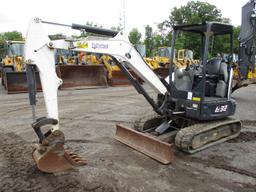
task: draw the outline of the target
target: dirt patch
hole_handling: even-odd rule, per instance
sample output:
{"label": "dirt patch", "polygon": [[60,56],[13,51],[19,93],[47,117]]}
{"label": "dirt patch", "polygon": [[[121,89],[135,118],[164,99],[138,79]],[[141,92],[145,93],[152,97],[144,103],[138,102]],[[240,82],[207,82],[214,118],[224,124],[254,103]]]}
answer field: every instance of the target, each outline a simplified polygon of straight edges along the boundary
{"label": "dirt patch", "polygon": [[0,157],[1,161],[0,168],[0,191],[54,191],[68,192],[71,191],[114,191],[114,188],[103,183],[96,181],[93,182],[83,181],[80,180],[79,172],[75,170],[70,172],[66,172],[55,174],[46,174],[39,171],[35,165],[34,161],[32,160],[32,156],[33,144],[26,142],[21,138],[17,135],[13,133],[6,134],[0,134]]}
{"label": "dirt patch", "polygon": [[[117,88],[70,91],[59,91],[61,128],[66,136],[66,145],[88,161],[88,165],[72,171],[55,174],[44,174],[37,169],[31,156],[33,143],[37,139],[35,134],[29,125],[31,121],[31,112],[28,108],[20,109],[23,105],[28,104],[27,95],[0,95],[0,112],[1,116],[0,123],[0,191],[40,191],[44,192],[53,191],[69,192],[92,191],[112,191],[153,192],[158,191],[165,192],[188,191],[192,192],[203,191],[211,192],[220,191],[232,192],[255,191],[255,172],[253,168],[255,160],[255,142],[226,143],[207,149],[193,157],[182,153],[178,154],[174,163],[170,165],[163,165],[136,151],[114,140],[115,122],[127,123],[132,122],[148,108],[152,110],[141,95],[137,94],[133,87]],[[244,115],[248,120],[250,116],[255,119],[255,102],[255,97],[245,96],[254,100],[246,106],[237,103],[240,107],[239,116]],[[40,92],[40,101],[37,106],[38,116],[45,116],[45,111]],[[250,127],[243,130],[254,132],[254,125]],[[232,179],[235,174],[236,179]]]}
{"label": "dirt patch", "polygon": [[229,143],[236,143],[247,142],[256,141],[256,132],[241,132],[239,136],[237,138],[227,141]]}
{"label": "dirt patch", "polygon": [[243,126],[252,126],[256,127],[256,121],[254,120],[243,120],[241,121]]}
{"label": "dirt patch", "polygon": [[[251,172],[243,169],[240,169],[236,167],[229,165],[229,163],[231,159],[228,159],[222,156],[212,155],[205,159],[200,158],[187,155],[184,154],[180,152],[181,153],[177,153],[177,156],[189,162],[194,162],[202,164],[208,167],[213,167],[218,169],[222,169],[228,171],[229,171],[240,174],[241,175],[245,175],[256,179],[256,173]],[[255,188],[256,190],[256,185]]]}

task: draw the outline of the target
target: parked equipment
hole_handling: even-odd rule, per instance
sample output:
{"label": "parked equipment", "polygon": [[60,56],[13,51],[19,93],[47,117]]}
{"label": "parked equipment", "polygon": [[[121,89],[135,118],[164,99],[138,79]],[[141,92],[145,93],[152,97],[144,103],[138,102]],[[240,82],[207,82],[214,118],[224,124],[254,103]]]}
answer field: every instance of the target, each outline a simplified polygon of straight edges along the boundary
{"label": "parked equipment", "polygon": [[[154,72],[159,76],[163,78],[167,77],[169,73],[169,69],[171,53],[171,47],[159,47],[156,56],[152,58],[145,58],[146,63],[147,63]],[[192,50],[184,49],[180,49],[177,53],[175,48],[174,54],[173,65],[174,63],[176,67],[181,68],[186,68],[186,66],[187,66],[193,63],[193,64],[197,64],[198,63],[197,61],[193,59],[193,54]]]}
{"label": "parked equipment", "polygon": [[[24,58],[24,41],[6,41],[5,46],[6,53],[5,54],[4,58],[2,58],[2,68],[1,72],[2,80],[2,84],[7,91],[8,95],[10,93],[22,93],[27,92],[28,88],[27,87],[27,81],[26,77],[25,66],[23,62]],[[37,86],[37,91],[41,91],[41,86],[40,81],[39,74],[40,73],[36,72]]]}
{"label": "parked equipment", "polygon": [[[130,81],[129,80],[126,75],[122,72],[118,66],[118,65],[115,59],[112,57],[108,55],[102,55],[100,58],[100,62],[103,63],[103,64],[107,71],[107,75],[108,83],[110,86],[122,86],[131,85]],[[134,72],[130,69],[128,69],[131,74],[138,79],[139,79]],[[142,83],[142,81],[140,78],[140,83]]]}
{"label": "parked equipment", "polygon": [[74,89],[93,88],[106,87],[108,86],[106,77],[106,73],[103,65],[58,65],[57,67],[56,65],[56,70],[58,77],[62,79],[63,81],[62,85],[59,87],[62,89]]}
{"label": "parked equipment", "polygon": [[75,52],[71,50],[55,50],[55,56],[57,59],[56,72],[59,78],[63,80],[62,86],[61,84],[60,89],[74,89],[97,88],[101,88],[109,86],[107,83],[106,72],[103,65],[100,64],[96,56],[91,54],[85,53],[81,53]]}

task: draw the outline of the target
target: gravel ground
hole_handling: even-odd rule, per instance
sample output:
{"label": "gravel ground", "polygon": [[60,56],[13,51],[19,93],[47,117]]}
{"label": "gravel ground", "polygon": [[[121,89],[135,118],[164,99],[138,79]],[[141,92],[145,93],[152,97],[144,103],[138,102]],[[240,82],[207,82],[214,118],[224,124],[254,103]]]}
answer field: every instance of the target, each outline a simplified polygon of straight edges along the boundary
{"label": "gravel ground", "polygon": [[[236,91],[233,95],[237,102],[237,117],[244,121],[243,130],[238,138],[207,149],[194,155],[187,155],[181,152],[176,151],[176,159],[174,163],[169,165],[163,165],[136,151],[114,140],[115,128],[116,123],[128,124],[132,122],[146,110],[150,110],[149,106],[142,96],[137,94],[133,87],[113,87],[98,89],[74,90],[59,91],[59,97],[60,125],[65,134],[68,146],[88,160],[88,165],[72,171],[55,174],[45,174],[38,171],[31,157],[33,145],[37,143],[37,138],[30,125],[32,117],[27,94],[8,95],[1,87],[0,95],[0,191],[64,191],[130,191],[134,192],[139,191],[153,192],[160,191],[187,191],[191,192],[206,191],[222,191],[226,192],[237,191],[256,192],[256,124],[251,121],[256,121],[256,86],[250,86]],[[38,96],[37,112],[39,117],[45,115],[45,110],[41,92]]]}

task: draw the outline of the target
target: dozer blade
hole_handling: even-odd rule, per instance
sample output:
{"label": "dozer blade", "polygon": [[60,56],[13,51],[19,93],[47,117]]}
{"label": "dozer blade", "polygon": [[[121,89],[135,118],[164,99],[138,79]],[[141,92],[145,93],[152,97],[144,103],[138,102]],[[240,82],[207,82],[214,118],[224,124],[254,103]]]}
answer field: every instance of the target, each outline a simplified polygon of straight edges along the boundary
{"label": "dozer blade", "polygon": [[87,164],[85,160],[83,160],[76,154],[72,152],[66,151],[64,148],[64,139],[65,141],[64,135],[61,131],[57,130],[56,130],[47,137],[33,152],[32,156],[36,163],[39,170],[43,172],[50,173],[52,173],[64,171],[71,169],[75,167],[82,166]]}
{"label": "dozer blade", "polygon": [[158,138],[148,134],[137,131],[131,128],[128,128],[122,125],[118,124],[117,126],[116,124],[116,132],[115,139],[144,154],[164,164],[168,164],[174,161],[174,145],[160,140]]}
{"label": "dozer blade", "polygon": [[[28,88],[27,81],[26,73],[25,71],[23,72],[6,72],[4,75],[4,85],[6,89],[8,94],[19,93],[24,93],[28,92]],[[39,75],[39,72],[36,72],[36,77],[37,91],[42,91]]]}
{"label": "dozer blade", "polygon": [[103,65],[60,65],[55,68],[59,77],[63,80],[63,84],[61,85],[61,89],[77,89],[90,88],[103,87],[107,87],[107,80],[105,70]]}

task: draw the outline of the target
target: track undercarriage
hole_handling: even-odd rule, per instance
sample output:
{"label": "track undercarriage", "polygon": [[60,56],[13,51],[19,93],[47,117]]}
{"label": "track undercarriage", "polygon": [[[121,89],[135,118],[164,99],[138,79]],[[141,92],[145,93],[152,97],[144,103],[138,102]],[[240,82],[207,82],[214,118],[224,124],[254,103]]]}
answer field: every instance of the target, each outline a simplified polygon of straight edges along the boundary
{"label": "track undercarriage", "polygon": [[174,145],[180,150],[187,153],[192,154],[211,146],[218,144],[237,137],[239,135],[241,128],[241,123],[239,120],[232,118],[227,118],[220,120],[201,122],[188,119],[176,118],[172,120],[166,120],[166,119],[156,115],[150,115],[146,117],[145,116],[136,121],[133,128],[128,128],[121,125],[117,125],[117,130],[115,138],[121,142],[139,151],[164,164],[168,164],[174,161]]}

